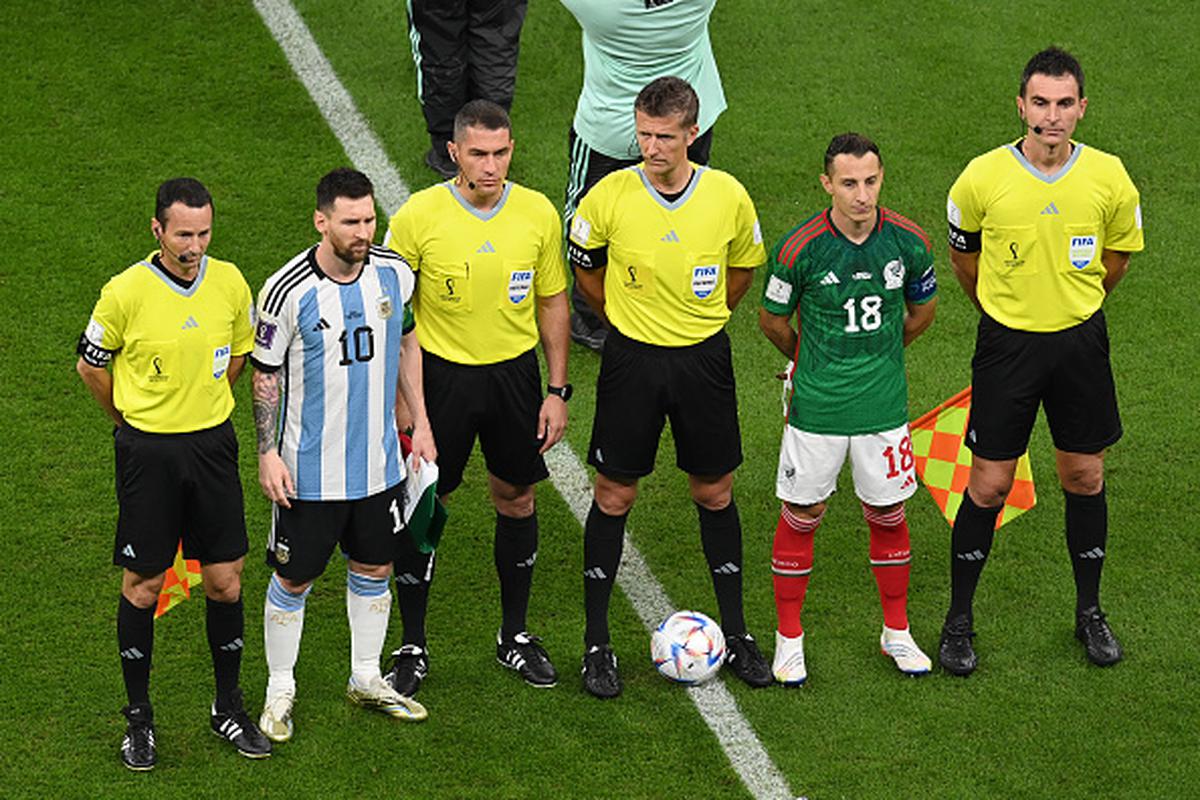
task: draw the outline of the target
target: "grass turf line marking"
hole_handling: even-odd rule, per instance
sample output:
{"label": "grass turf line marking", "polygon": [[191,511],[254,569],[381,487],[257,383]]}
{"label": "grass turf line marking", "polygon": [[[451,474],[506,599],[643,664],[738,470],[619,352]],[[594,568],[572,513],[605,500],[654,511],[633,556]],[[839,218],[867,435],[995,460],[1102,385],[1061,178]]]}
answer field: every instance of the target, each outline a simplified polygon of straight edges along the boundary
{"label": "grass turf line marking", "polygon": [[[379,200],[389,217],[411,194],[302,19],[288,0],[253,0],[255,8],[355,167],[371,176]],[[753,730],[738,709],[735,699],[719,680],[686,690],[750,793],[759,800],[789,800],[794,796]],[[676,608],[626,533],[618,583],[649,631]],[[592,500],[590,480],[578,457],[564,440],[546,453],[552,482],[582,526],[585,520]]]}

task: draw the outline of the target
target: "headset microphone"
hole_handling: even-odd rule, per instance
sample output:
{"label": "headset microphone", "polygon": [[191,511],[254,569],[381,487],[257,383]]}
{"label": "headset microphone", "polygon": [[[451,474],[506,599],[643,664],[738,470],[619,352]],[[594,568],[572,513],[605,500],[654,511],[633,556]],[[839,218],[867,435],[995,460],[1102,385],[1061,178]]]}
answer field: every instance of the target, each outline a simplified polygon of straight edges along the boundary
{"label": "headset microphone", "polygon": [[467,181],[467,185],[468,187],[471,191],[475,191],[477,187],[476,186],[475,182],[472,181],[468,179]]}
{"label": "headset microphone", "polygon": [[1041,135],[1043,132],[1043,127],[1034,125],[1031,129],[1035,135]]}

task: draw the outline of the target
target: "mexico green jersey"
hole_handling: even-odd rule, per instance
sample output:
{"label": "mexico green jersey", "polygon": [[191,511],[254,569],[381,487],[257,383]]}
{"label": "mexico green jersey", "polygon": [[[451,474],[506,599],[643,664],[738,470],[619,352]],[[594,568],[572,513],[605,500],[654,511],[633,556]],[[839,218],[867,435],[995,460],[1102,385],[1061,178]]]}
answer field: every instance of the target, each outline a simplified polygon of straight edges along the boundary
{"label": "mexico green jersey", "polygon": [[907,303],[922,304],[934,298],[937,287],[929,239],[918,225],[882,206],[870,236],[861,245],[848,241],[832,222],[828,208],[782,237],[772,251],[761,305],[770,313],[788,317],[798,311],[800,333],[788,417],[789,424],[808,433],[854,435],[890,430],[907,422],[907,388],[903,352],[903,326]]}

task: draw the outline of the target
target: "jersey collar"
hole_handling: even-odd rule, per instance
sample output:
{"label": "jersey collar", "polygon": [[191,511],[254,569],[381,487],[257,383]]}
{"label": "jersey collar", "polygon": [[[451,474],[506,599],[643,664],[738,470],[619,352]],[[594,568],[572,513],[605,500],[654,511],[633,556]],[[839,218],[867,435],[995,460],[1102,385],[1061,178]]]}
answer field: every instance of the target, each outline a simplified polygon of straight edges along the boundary
{"label": "jersey collar", "polygon": [[444,184],[464,209],[482,221],[488,221],[496,216],[504,206],[509,196],[512,186],[511,181],[506,181],[500,198],[494,207],[487,211],[481,211],[470,203],[459,191],[452,181]]}
{"label": "jersey collar", "polygon": [[1008,144],[1007,148],[1017,160],[1031,175],[1045,183],[1052,184],[1066,176],[1078,159],[1086,145],[1071,140],[1073,150],[1071,155],[1060,170],[1052,176],[1048,176],[1033,165],[1025,156],[1016,143]]}
{"label": "jersey collar", "polygon": [[876,210],[876,220],[868,237],[858,244],[851,240],[837,227],[832,218],[832,208],[826,208],[823,213],[830,232],[836,238],[842,239],[847,244],[853,247],[861,247],[867,244],[882,228],[883,221],[882,206],[877,205]]}
{"label": "jersey collar", "polygon": [[178,294],[184,297],[190,297],[194,295],[202,283],[205,276],[208,259],[207,255],[202,256],[196,277],[188,288],[183,287],[162,273],[152,262],[153,258],[162,254],[160,250],[156,250],[148,254],[145,259],[139,262],[152,272],[162,283]]}
{"label": "jersey collar", "polygon": [[693,164],[693,174],[687,186],[679,197],[673,201],[668,202],[662,195],[650,182],[640,165],[632,167],[637,173],[646,190],[654,201],[669,211],[673,211],[681,207],[693,194],[701,178],[702,173],[707,171],[707,167]]}

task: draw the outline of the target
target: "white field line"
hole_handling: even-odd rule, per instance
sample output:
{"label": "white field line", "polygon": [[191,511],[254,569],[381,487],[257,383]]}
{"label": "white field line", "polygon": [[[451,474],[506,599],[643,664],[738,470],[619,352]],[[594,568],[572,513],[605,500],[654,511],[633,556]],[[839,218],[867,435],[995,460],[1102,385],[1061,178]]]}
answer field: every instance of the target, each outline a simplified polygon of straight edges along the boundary
{"label": "white field line", "polygon": [[[406,201],[410,192],[309,31],[302,18],[288,0],[252,0],[255,7],[355,167],[371,176],[380,202],[388,216]],[[759,800],[791,800],[793,796],[786,781],[737,707],[735,699],[719,680],[686,691],[752,795]],[[676,608],[626,533],[618,583],[649,631]],[[581,524],[585,522],[592,498],[589,476],[578,458],[564,440],[546,454],[552,482]]]}

